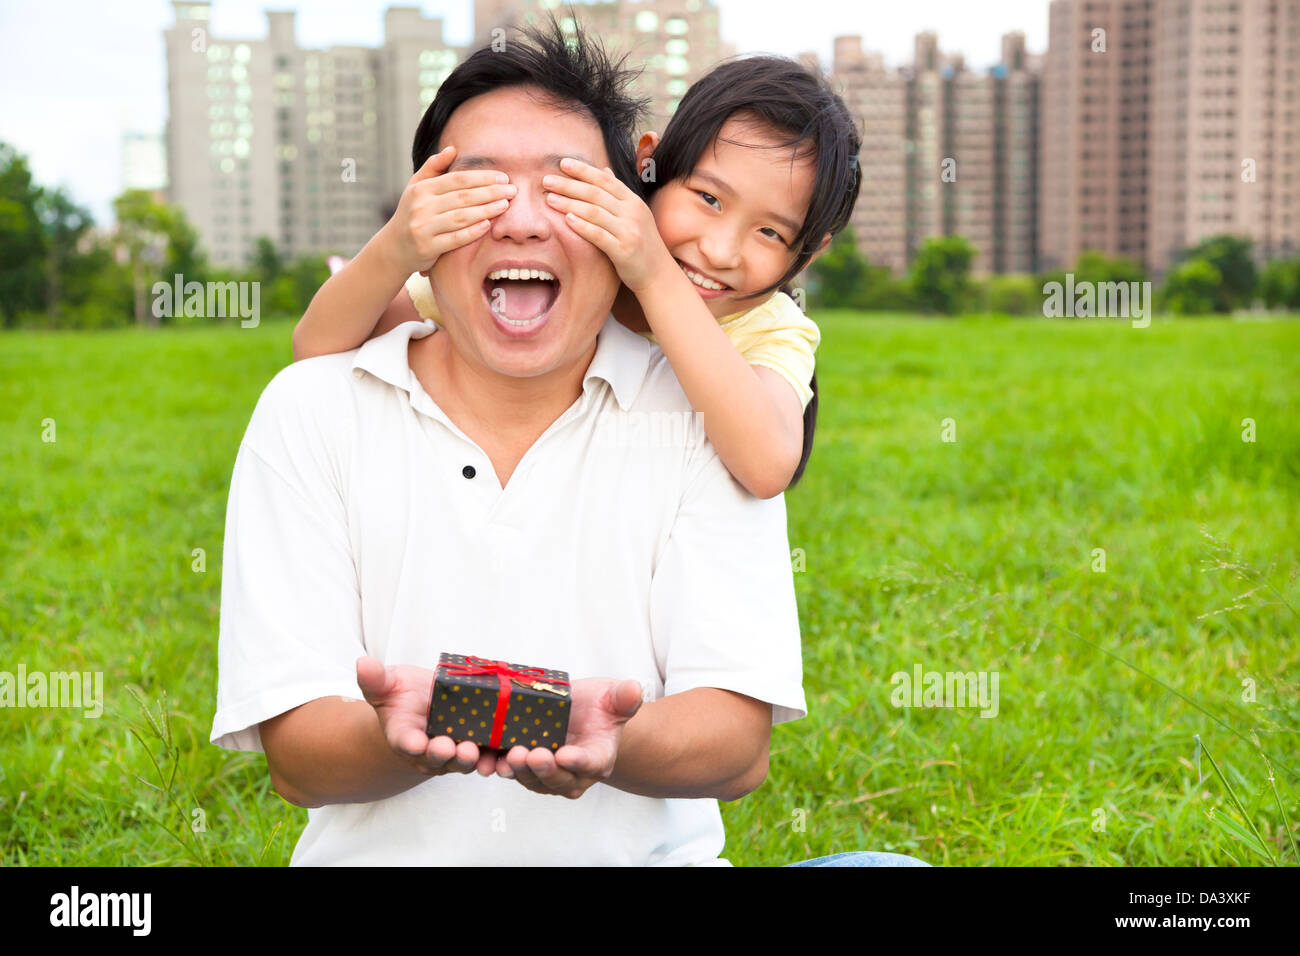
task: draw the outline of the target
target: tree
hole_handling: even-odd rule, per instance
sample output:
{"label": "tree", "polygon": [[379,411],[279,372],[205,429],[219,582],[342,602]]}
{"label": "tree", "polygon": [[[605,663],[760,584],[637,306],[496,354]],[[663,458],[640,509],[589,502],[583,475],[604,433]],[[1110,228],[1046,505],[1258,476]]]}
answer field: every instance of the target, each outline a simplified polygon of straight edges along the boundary
{"label": "tree", "polygon": [[1261,274],[1259,281],[1259,292],[1268,308],[1282,308],[1292,310],[1300,310],[1300,258],[1288,260],[1278,259],[1269,262]]}
{"label": "tree", "polygon": [[827,251],[813,263],[810,270],[816,284],[815,303],[822,308],[851,308],[860,306],[868,276],[868,261],[859,251],[850,226],[846,226],[833,240]]}
{"label": "tree", "polygon": [[1216,298],[1223,286],[1223,279],[1217,267],[1206,259],[1193,259],[1181,263],[1172,270],[1165,280],[1164,295],[1167,308],[1178,314],[1187,315],[1206,314],[1216,310]]}
{"label": "tree", "polygon": [[288,274],[292,277],[296,306],[295,313],[300,316],[306,311],[316,293],[330,276],[329,268],[323,256],[303,256],[295,261],[288,267]]}
{"label": "tree", "polygon": [[1109,257],[1100,251],[1092,250],[1084,250],[1078,258],[1074,267],[1075,285],[1084,280],[1099,285],[1103,283],[1128,283],[1145,281],[1146,277],[1140,264],[1133,260],[1123,257]]}
{"label": "tree", "polygon": [[988,312],[1016,316],[1042,315],[1044,308],[1044,297],[1041,284],[1035,276],[1020,274],[995,274],[987,277],[982,285],[984,304]]}
{"label": "tree", "polygon": [[53,190],[41,190],[37,200],[37,213],[42,226],[47,253],[47,259],[45,308],[51,313],[58,314],[70,294],[80,303],[86,295],[87,266],[99,260],[81,253],[80,247],[83,238],[93,225],[93,220],[88,210],[76,204],[61,187]]}
{"label": "tree", "polygon": [[130,265],[134,295],[134,313],[137,322],[158,326],[159,321],[147,303],[146,294],[154,279],[160,276],[168,282],[174,274],[181,274],[184,281],[197,280],[206,266],[198,245],[197,233],[178,208],[154,200],[152,193],[146,190],[127,190],[114,200],[115,215],[118,223],[117,246],[125,251]]}
{"label": "tree", "polygon": [[284,264],[271,239],[265,236],[260,236],[256,241],[255,248],[251,256],[250,266],[257,279],[268,285],[272,284],[283,272]]}
{"label": "tree", "polygon": [[921,309],[946,314],[957,314],[968,307],[973,291],[970,279],[970,267],[976,253],[974,248],[962,235],[926,238],[913,261],[909,278],[913,298]]}
{"label": "tree", "polygon": [[0,309],[6,326],[12,325],[20,312],[40,310],[45,306],[46,286],[46,239],[38,209],[41,190],[33,181],[26,159],[7,144],[0,142]]}
{"label": "tree", "polygon": [[1251,254],[1252,244],[1250,239],[1224,234],[1208,238],[1182,253],[1179,261],[1186,262],[1202,260],[1214,266],[1220,277],[1219,287],[1212,294],[1212,312],[1229,313],[1236,307],[1250,307],[1256,291],[1257,271]]}
{"label": "tree", "polygon": [[[1103,283],[1125,283],[1146,281],[1146,276],[1140,264],[1133,260],[1123,257],[1110,257],[1097,250],[1088,249],[1081,252],[1069,272],[1073,277],[1073,286],[1079,287],[1087,282],[1097,289]],[[1066,286],[1066,270],[1056,270],[1041,276],[1040,289],[1053,281],[1062,287]]]}

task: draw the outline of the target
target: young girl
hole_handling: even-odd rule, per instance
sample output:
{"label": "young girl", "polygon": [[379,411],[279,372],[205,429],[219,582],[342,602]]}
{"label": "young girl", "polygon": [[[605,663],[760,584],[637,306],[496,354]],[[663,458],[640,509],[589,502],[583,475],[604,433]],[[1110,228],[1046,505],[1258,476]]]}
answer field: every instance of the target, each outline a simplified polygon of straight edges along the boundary
{"label": "young girl", "polygon": [[[857,158],[861,140],[845,104],[822,80],[790,59],[764,56],[732,60],[715,68],[688,90],[661,138],[645,133],[636,151],[647,202],[612,174],[573,159],[562,160],[561,175],[543,178],[548,202],[576,233],[606,252],[623,283],[613,309],[616,319],[661,347],[723,463],[749,492],[764,499],[780,493],[801,477],[811,450],[817,407],[813,355],[821,337],[787,292],[789,282],[819,255],[848,220],[858,193]],[[456,155],[452,145],[429,159],[410,181],[394,216],[359,255],[321,287],[293,334],[294,359],[349,349],[406,321],[439,318],[426,269],[413,275],[376,322],[375,305],[363,297],[365,269],[399,243],[418,244],[430,270],[438,255],[482,237],[491,219],[503,212],[514,191],[503,175],[485,169],[443,174]]]}

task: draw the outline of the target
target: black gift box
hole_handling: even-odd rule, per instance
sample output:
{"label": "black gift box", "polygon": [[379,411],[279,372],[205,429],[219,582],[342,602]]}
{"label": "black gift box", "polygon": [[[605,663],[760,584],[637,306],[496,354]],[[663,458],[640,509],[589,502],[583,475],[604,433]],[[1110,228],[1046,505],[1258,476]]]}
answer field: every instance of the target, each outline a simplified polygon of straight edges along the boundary
{"label": "black gift box", "polygon": [[[571,699],[568,673],[465,655],[442,653],[435,673],[426,733],[430,737],[449,736],[458,742],[469,740],[482,748],[506,750],[518,745],[530,748],[541,747],[557,750],[565,742]],[[499,740],[493,741],[494,729],[499,731]]]}

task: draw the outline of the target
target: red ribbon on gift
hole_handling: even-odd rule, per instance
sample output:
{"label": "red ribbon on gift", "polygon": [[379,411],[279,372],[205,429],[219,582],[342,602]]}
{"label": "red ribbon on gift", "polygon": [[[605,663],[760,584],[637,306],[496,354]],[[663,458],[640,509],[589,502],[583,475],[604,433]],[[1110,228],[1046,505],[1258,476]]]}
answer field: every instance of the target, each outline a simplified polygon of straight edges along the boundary
{"label": "red ribbon on gift", "polygon": [[[449,676],[497,675],[499,682],[498,695],[491,734],[488,746],[495,749],[499,748],[504,729],[512,678],[529,679],[545,677],[545,669],[533,667],[519,669],[511,668],[507,662],[467,656],[466,663],[445,663],[440,665]],[[554,684],[570,684],[565,680],[547,678],[546,682]]]}

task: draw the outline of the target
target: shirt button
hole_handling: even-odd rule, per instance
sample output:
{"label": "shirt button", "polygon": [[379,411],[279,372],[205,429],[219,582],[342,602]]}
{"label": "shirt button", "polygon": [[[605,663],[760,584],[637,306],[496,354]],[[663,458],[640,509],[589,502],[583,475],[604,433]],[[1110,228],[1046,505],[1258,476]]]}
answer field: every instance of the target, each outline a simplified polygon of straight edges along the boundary
{"label": "shirt button", "polygon": [[472,465],[466,465],[462,470],[462,475],[467,479],[471,479],[475,477],[476,471]]}

